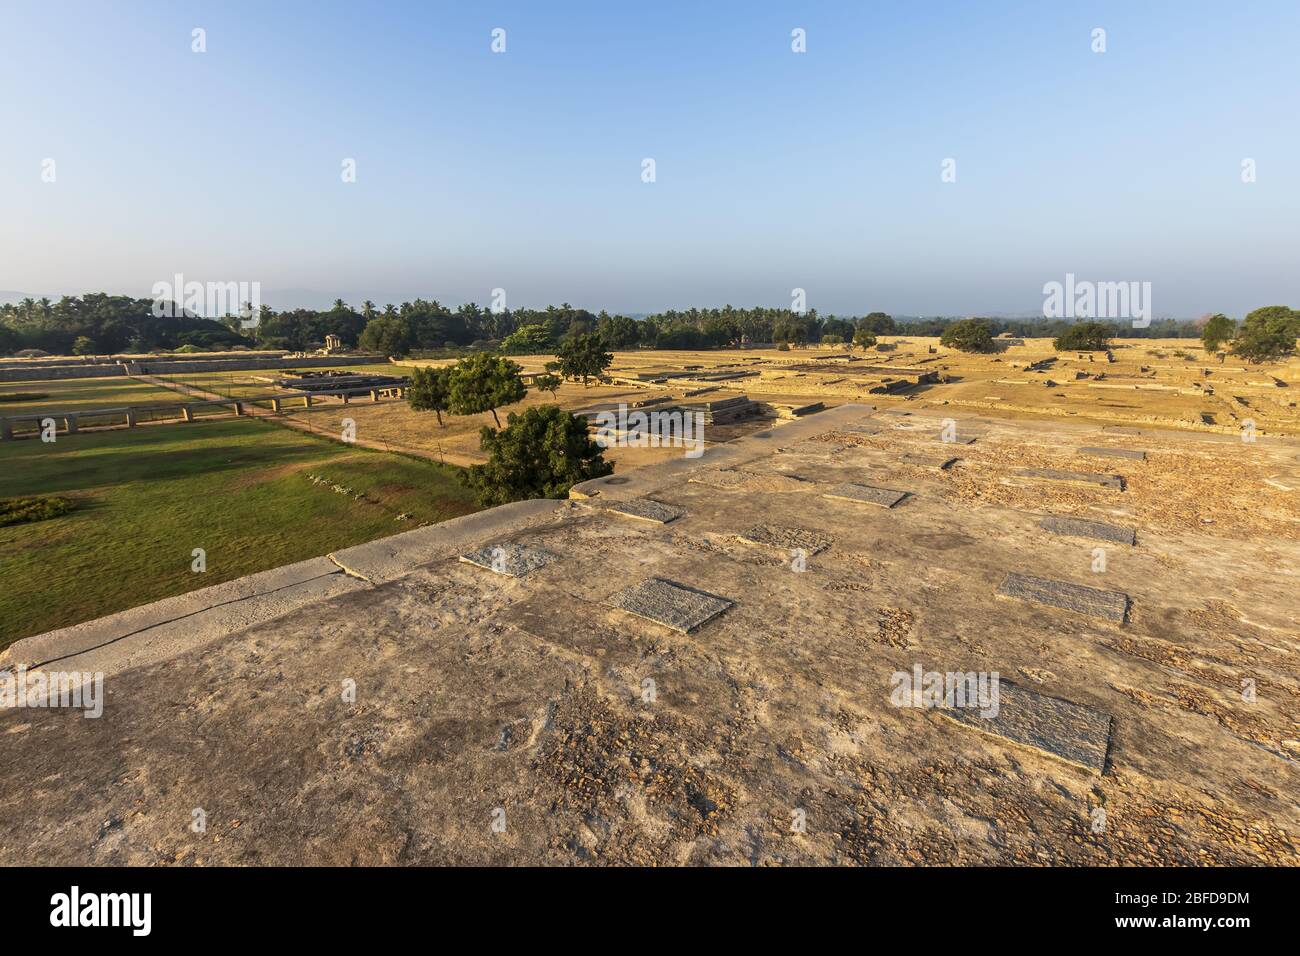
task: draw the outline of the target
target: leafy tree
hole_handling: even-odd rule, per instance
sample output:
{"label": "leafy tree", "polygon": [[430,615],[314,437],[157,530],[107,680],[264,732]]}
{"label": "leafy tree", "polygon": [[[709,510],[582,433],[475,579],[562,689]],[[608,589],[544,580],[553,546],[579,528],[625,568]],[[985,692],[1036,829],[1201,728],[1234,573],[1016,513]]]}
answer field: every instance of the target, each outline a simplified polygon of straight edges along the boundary
{"label": "leafy tree", "polygon": [[409,405],[413,410],[420,411],[434,410],[437,415],[439,426],[443,425],[442,412],[450,410],[450,382],[452,367],[416,367],[412,373],[408,396]]}
{"label": "leafy tree", "polygon": [[1224,342],[1232,339],[1236,327],[1234,322],[1222,314],[1217,314],[1210,317],[1206,322],[1201,334],[1201,341],[1206,352],[1217,352]]}
{"label": "leafy tree", "polygon": [[549,391],[554,399],[563,379],[558,375],[547,373],[543,373],[534,377],[534,387],[541,391]]}
{"label": "leafy tree", "polygon": [[74,341],[72,345],[72,352],[76,355],[88,355],[95,354],[96,349],[95,344],[89,337],[83,336],[79,336]]}
{"label": "leafy tree", "polygon": [[1245,317],[1233,345],[1233,353],[1254,363],[1278,360],[1295,352],[1297,335],[1300,331],[1300,313],[1285,306],[1268,306],[1253,311]]}
{"label": "leafy tree", "polygon": [[507,336],[501,343],[501,351],[507,354],[544,354],[550,352],[554,346],[549,329],[542,323],[522,326]]}
{"label": "leafy tree", "polygon": [[481,448],[488,456],[487,464],[470,466],[465,478],[467,485],[473,489],[481,506],[488,507],[514,501],[538,498],[564,498],[573,484],[612,473],[614,466],[604,461],[602,449],[590,438],[586,419],[566,412],[556,404],[530,407],[521,414],[509,413],[507,427],[496,432],[485,427],[481,431]]}
{"label": "leafy tree", "polygon": [[863,327],[857,329],[854,333],[852,343],[858,347],[864,350],[868,349],[876,345],[877,341],[876,335],[867,328]]}
{"label": "leafy tree", "polygon": [[571,379],[581,379],[585,387],[588,383],[589,378],[598,378],[613,361],[613,354],[604,351],[604,347],[599,337],[593,334],[574,336],[561,344],[556,356],[561,362],[560,370],[562,375]]}
{"label": "leafy tree", "polygon": [[944,329],[940,338],[941,345],[958,349],[959,351],[985,353],[993,351],[994,345],[989,326],[982,319],[967,319],[954,322]]}
{"label": "leafy tree", "polygon": [[407,355],[412,348],[413,338],[409,322],[398,316],[380,316],[368,323],[359,337],[359,344],[362,349],[378,352],[385,355],[399,357]]}
{"label": "leafy tree", "polygon": [[1109,349],[1114,332],[1111,326],[1098,322],[1077,322],[1060,334],[1053,342],[1054,349],[1058,351],[1101,351]]}
{"label": "leafy tree", "polygon": [[472,355],[453,366],[449,377],[449,411],[459,415],[469,415],[490,411],[498,428],[502,427],[495,409],[523,400],[527,392],[521,377],[521,365],[495,354],[485,352]]}
{"label": "leafy tree", "polygon": [[839,345],[843,343],[843,338],[838,334],[831,333],[833,334],[823,334],[821,340],[822,344],[831,345]]}
{"label": "leafy tree", "polygon": [[897,327],[894,319],[886,313],[873,311],[859,321],[858,327],[879,335],[888,335],[896,333]]}

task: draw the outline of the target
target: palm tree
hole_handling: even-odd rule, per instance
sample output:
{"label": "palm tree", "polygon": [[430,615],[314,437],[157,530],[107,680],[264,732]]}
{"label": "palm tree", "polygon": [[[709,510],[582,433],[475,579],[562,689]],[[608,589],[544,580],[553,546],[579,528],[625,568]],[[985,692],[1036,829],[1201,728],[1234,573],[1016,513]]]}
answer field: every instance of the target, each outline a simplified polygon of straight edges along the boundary
{"label": "palm tree", "polygon": [[368,299],[363,302],[362,316],[368,321],[374,317],[375,313],[375,304],[370,300]]}
{"label": "palm tree", "polygon": [[336,298],[332,307],[334,311],[344,311],[348,309],[347,304],[340,298]]}

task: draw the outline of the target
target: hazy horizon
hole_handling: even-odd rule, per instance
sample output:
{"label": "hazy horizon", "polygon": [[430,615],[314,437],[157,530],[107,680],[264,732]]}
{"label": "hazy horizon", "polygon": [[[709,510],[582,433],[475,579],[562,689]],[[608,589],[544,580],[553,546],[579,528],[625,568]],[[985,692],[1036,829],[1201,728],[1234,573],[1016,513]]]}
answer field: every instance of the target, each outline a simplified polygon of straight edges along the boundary
{"label": "hazy horizon", "polygon": [[[562,303],[623,314],[726,305],[788,305],[796,287],[821,314],[1028,315],[1042,312],[1043,284],[1065,278],[1152,283],[1154,316],[1186,318],[1300,301],[1300,184],[1292,168],[1300,149],[1300,68],[1293,54],[1300,9],[1294,2],[1098,4],[1081,11],[1011,1],[974,9],[955,2],[780,9],[674,3],[613,10],[598,4],[457,6],[234,3],[214,6],[9,3],[0,44],[7,149],[0,154],[0,288],[40,297],[101,291],[145,297],[159,280],[257,281],[272,308],[427,299],[485,304],[502,288],[509,309]],[[792,51],[793,29],[806,30],[806,53]],[[505,52],[492,52],[494,28],[505,29]],[[356,182],[343,182],[344,161],[356,160]],[[1095,28],[1105,29],[1105,53],[1093,52]],[[655,160],[655,181],[643,182],[643,159]],[[204,30],[205,52],[193,53],[195,27]],[[1254,161],[1255,182],[1242,181],[1244,160]],[[955,159],[955,181],[942,181],[946,160]]]}

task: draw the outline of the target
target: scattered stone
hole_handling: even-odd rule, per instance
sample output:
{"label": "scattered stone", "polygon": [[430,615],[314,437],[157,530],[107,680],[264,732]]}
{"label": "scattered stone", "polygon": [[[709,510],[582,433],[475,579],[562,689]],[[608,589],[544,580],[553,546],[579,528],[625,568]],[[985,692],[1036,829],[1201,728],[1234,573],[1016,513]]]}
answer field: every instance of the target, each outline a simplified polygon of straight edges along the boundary
{"label": "scattered stone", "polygon": [[506,543],[497,545],[490,545],[472,552],[460,555],[460,561],[513,577],[521,577],[557,559],[556,555],[543,549],[515,543]]}
{"label": "scattered stone", "polygon": [[1078,449],[1078,454],[1102,457],[1117,458],[1141,461],[1146,459],[1146,452],[1141,450],[1101,447],[1083,447]]}
{"label": "scattered stone", "polygon": [[660,578],[651,578],[609,597],[607,604],[683,633],[689,633],[734,605],[733,601]]}
{"label": "scattered stone", "polygon": [[982,716],[979,707],[944,708],[941,713],[959,723],[1041,751],[1100,773],[1105,769],[1112,723],[1111,715],[1077,703],[1040,694],[1001,679],[997,685],[997,712],[995,716]]}
{"label": "scattered stone", "polygon": [[1070,471],[1046,468],[1021,469],[1016,472],[1017,476],[1097,485],[1117,490],[1124,490],[1124,480],[1120,475]]}
{"label": "scattered stone", "polygon": [[1131,545],[1136,543],[1135,529],[1091,520],[1060,516],[1046,516],[1041,520],[1040,527],[1054,534],[1095,539]]}
{"label": "scattered stone", "polygon": [[1123,623],[1126,617],[1129,601],[1127,594],[1012,572],[1007,574],[996,593],[1000,596],[1017,598],[1054,607],[1075,611],[1119,623]]}
{"label": "scattered stone", "polygon": [[740,472],[728,469],[702,471],[688,478],[688,482],[702,484],[710,487],[722,489],[735,488],[745,483],[747,477]]}
{"label": "scattered stone", "polygon": [[959,434],[950,439],[946,439],[940,436],[934,440],[947,444],[952,444],[969,445],[975,442],[977,436]]}
{"label": "scattered stone", "polygon": [[919,467],[941,471],[947,470],[959,460],[957,457],[939,456],[938,457],[908,453],[904,453],[900,458],[900,462]]}
{"label": "scattered stone", "polygon": [[834,487],[823,494],[823,497],[877,505],[890,509],[907,496],[907,492],[903,492],[852,483],[844,483]]}
{"label": "scattered stone", "polygon": [[660,524],[665,524],[685,515],[685,509],[649,498],[637,498],[607,504],[607,510],[628,517]]}
{"label": "scattered stone", "polygon": [[811,555],[819,553],[829,547],[833,539],[819,532],[805,529],[767,525],[758,525],[737,535],[738,539],[744,543],[774,548],[787,552],[794,549],[800,549]]}

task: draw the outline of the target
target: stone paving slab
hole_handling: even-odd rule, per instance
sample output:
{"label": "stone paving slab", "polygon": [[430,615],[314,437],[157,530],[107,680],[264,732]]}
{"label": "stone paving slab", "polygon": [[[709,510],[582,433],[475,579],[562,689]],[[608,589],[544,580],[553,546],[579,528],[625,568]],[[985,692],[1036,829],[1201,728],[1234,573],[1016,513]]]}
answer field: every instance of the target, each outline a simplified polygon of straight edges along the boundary
{"label": "stone paving slab", "polygon": [[1117,490],[1124,490],[1124,482],[1121,476],[1101,473],[1079,472],[1047,468],[1029,468],[1018,470],[1015,474],[1021,477],[1026,477],[1096,485]]}
{"label": "stone paving slab", "polygon": [[1082,613],[1119,623],[1125,620],[1129,603],[1128,594],[1037,577],[1016,572],[1007,574],[996,592],[999,596],[1017,598],[1032,602]]}
{"label": "stone paving slab", "polygon": [[490,545],[477,550],[460,555],[460,560],[498,573],[513,577],[521,577],[558,559],[556,555],[541,548],[513,543],[504,543],[496,545]]}
{"label": "stone paving slab", "polygon": [[941,713],[957,722],[1041,751],[1099,773],[1105,770],[1112,723],[1111,715],[1077,703],[1044,695],[1006,681],[998,681],[997,715],[985,717],[978,708],[945,708]]}
{"label": "stone paving slab", "polygon": [[796,528],[761,524],[740,533],[737,538],[744,543],[774,548],[786,551],[801,549],[810,555],[819,553],[829,547],[833,540],[830,536],[811,530]]}
{"label": "stone paving slab", "polygon": [[870,504],[879,506],[890,509],[906,497],[908,493],[899,491],[852,483],[843,483],[832,488],[823,494],[823,497]]}
{"label": "stone paving slab", "polygon": [[606,602],[611,606],[684,633],[689,633],[734,605],[731,600],[661,578],[650,578],[613,595]]}
{"label": "stone paving slab", "polygon": [[1040,523],[1041,528],[1055,534],[1096,539],[1131,545],[1136,543],[1135,529],[1091,520],[1061,516],[1045,516]]}
{"label": "stone paving slab", "polygon": [[679,507],[648,498],[637,498],[619,502],[613,502],[607,505],[607,510],[631,518],[661,524],[665,524],[685,515],[686,511]]}
{"label": "stone paving slab", "polygon": [[1082,447],[1078,449],[1078,454],[1099,457],[1115,458],[1142,461],[1146,459],[1146,452],[1142,450],[1104,447]]}

